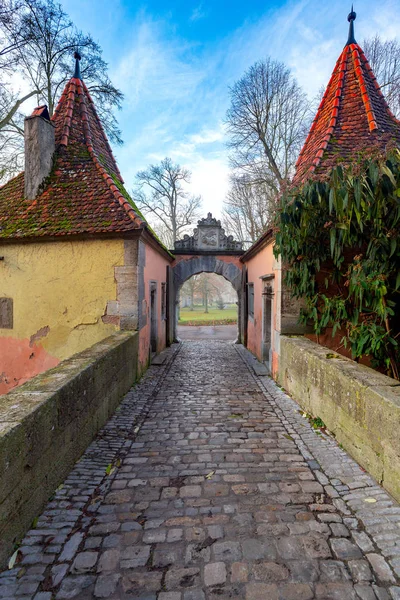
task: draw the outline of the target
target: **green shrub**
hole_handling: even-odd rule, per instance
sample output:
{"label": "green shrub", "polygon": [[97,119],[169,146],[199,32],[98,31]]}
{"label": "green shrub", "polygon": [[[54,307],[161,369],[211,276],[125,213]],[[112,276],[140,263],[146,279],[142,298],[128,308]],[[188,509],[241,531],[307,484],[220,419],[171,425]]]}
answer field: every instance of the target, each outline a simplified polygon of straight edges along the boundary
{"label": "green shrub", "polygon": [[400,151],[392,150],[387,156],[378,158],[361,158],[350,167],[336,166],[325,181],[310,181],[298,188],[289,189],[283,194],[276,220],[277,231],[274,252],[282,258],[285,282],[294,298],[305,298],[305,306],[300,315],[301,322],[313,322],[315,333],[320,334],[326,327],[332,327],[333,337],[338,331],[343,332],[342,344],[351,349],[353,358],[357,359],[364,355],[371,356],[373,366],[383,366],[388,374],[399,380],[400,292]]}

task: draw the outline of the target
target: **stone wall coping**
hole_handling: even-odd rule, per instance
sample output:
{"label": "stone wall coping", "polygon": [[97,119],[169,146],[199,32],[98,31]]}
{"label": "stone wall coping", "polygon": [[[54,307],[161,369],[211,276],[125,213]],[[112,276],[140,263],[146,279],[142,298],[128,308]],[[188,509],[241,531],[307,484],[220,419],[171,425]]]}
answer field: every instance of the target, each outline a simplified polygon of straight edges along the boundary
{"label": "stone wall coping", "polygon": [[22,403],[29,401],[34,402],[36,397],[41,396],[41,401],[45,401],[53,392],[57,392],[69,382],[76,378],[92,364],[124,341],[136,335],[136,332],[118,332],[95,344],[87,349],[68,358],[55,367],[36,376],[20,386],[9,391],[7,394],[0,396],[0,421],[7,420],[7,406],[11,406],[19,401]]}
{"label": "stone wall coping", "polygon": [[136,380],[138,355],[138,332],[117,332],[85,350],[61,362],[58,366],[39,375],[17,388],[0,397],[0,540],[0,564],[6,559],[15,544],[25,533],[33,519],[37,515],[101,428],[112,415],[121,400]]}
{"label": "stone wall coping", "polygon": [[[344,372],[365,387],[385,387],[394,388],[398,387],[399,396],[398,397],[400,403],[400,382],[377,371],[365,365],[360,364],[348,358],[338,354],[326,347],[319,345],[305,337],[301,336],[282,336],[286,342],[294,344],[299,349],[310,353],[322,360],[326,361],[327,365],[337,368]],[[393,397],[397,398],[397,394]]]}
{"label": "stone wall coping", "polygon": [[294,336],[280,336],[281,347],[278,377],[278,382],[299,404],[303,411],[315,417],[321,418],[327,428],[362,467],[367,471],[400,502],[400,439],[398,433],[400,422],[400,382],[374,370],[335,353],[330,349],[319,345],[306,338]]}

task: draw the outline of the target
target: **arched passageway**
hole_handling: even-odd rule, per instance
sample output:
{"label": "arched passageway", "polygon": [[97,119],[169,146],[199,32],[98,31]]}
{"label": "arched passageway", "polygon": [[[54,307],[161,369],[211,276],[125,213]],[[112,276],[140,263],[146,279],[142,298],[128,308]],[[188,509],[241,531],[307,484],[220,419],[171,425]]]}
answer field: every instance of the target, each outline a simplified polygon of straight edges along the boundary
{"label": "arched passageway", "polygon": [[240,339],[243,307],[244,286],[242,265],[239,258],[243,254],[242,243],[234,240],[232,236],[226,236],[220,222],[214,218],[208,213],[207,218],[199,220],[198,226],[194,231],[192,236],[185,235],[183,239],[176,242],[174,252],[175,260],[171,267],[172,275],[171,280],[172,292],[170,299],[172,304],[173,332],[174,340],[177,336],[177,313],[179,298],[179,291],[182,285],[193,276],[205,272],[220,275],[230,282],[238,296],[238,339]]}

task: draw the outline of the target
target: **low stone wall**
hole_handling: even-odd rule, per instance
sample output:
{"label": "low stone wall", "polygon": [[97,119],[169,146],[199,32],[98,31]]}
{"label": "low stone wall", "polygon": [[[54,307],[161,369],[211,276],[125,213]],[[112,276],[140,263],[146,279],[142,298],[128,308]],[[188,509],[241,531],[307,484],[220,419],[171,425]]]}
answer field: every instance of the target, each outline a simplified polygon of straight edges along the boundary
{"label": "low stone wall", "polygon": [[346,450],[400,502],[400,383],[367,367],[356,363],[302,337],[290,337],[282,336],[278,381],[281,386],[290,393],[303,409],[315,417],[320,417]]}
{"label": "low stone wall", "polygon": [[0,398],[0,566],[4,566],[4,562],[13,550],[13,546],[24,534],[57,487],[65,478],[72,467],[113,412],[136,378],[138,343],[138,334],[130,332],[116,334],[61,363],[56,367],[36,377]]}

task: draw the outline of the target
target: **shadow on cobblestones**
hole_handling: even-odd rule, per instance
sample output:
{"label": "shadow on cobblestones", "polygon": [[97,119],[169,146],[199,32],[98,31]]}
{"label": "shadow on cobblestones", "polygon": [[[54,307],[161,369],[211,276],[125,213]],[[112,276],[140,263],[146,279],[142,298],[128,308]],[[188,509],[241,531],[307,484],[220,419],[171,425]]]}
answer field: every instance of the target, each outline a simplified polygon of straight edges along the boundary
{"label": "shadow on cobblestones", "polygon": [[34,600],[108,598],[112,600],[221,600],[236,598],[250,600],[331,599],[400,600],[400,588],[396,584],[400,569],[400,508],[330,437],[317,435],[298,411],[298,406],[267,377],[256,377],[246,363],[244,349],[224,341],[199,341],[168,349],[168,360],[161,366],[152,366],[138,385],[129,392],[116,413],[78,463],[22,543],[18,565],[0,575],[0,598]]}

